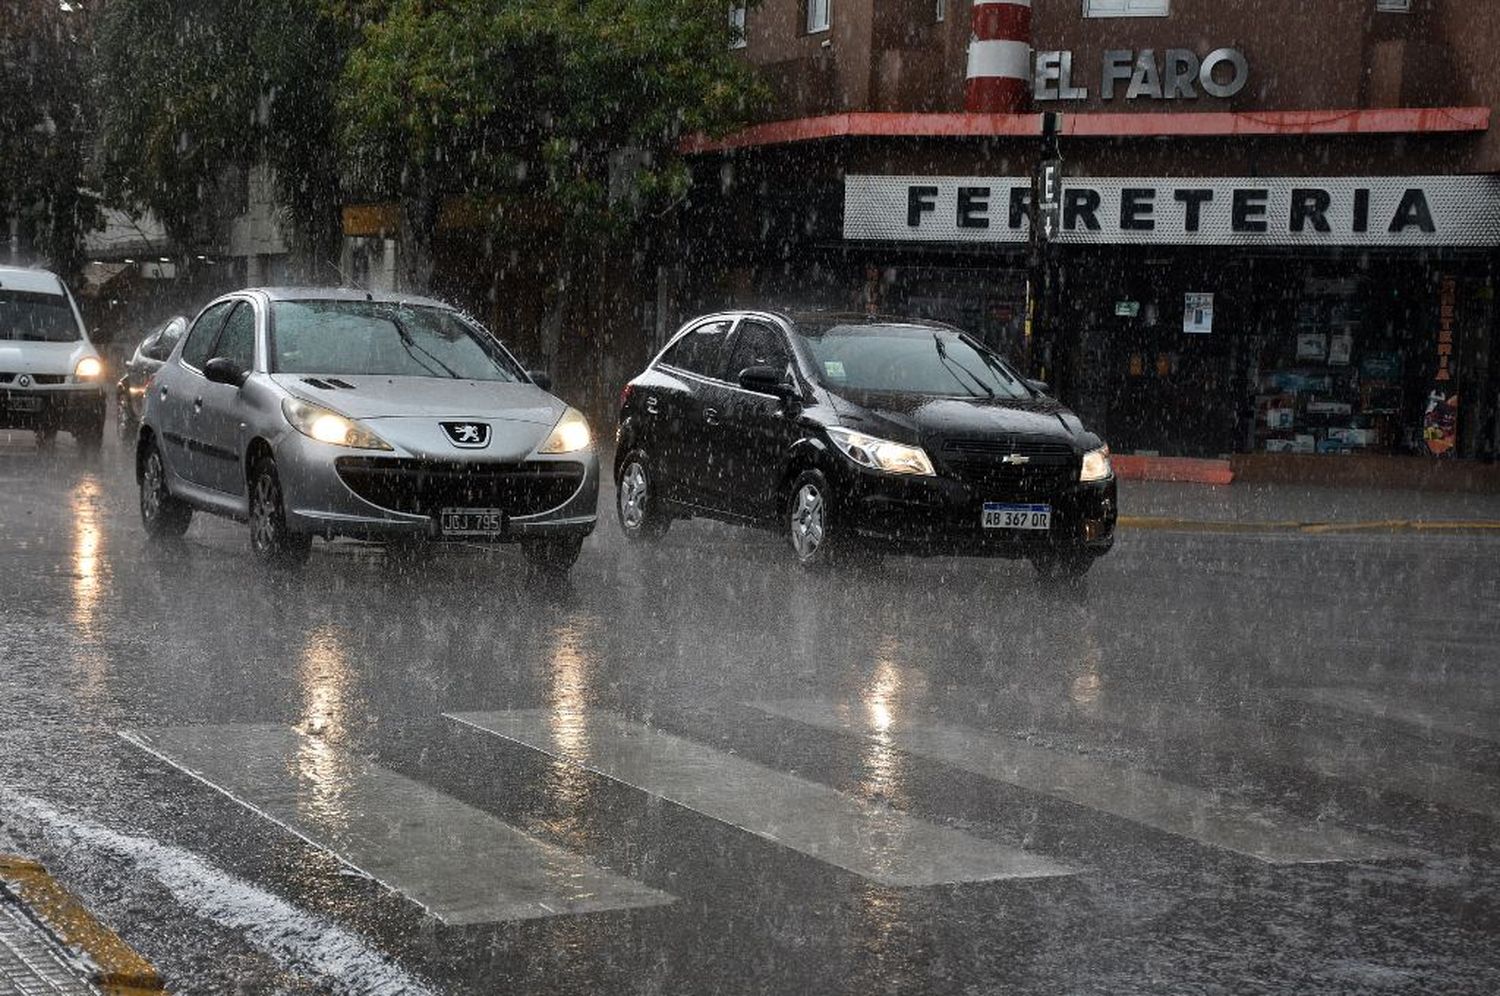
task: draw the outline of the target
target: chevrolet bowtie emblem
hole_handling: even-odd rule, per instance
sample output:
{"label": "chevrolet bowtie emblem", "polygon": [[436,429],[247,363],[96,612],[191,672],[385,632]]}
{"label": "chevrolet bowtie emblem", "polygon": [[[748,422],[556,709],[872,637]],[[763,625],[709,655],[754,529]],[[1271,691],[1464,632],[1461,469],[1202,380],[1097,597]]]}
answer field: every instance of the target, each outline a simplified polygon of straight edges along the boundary
{"label": "chevrolet bowtie emblem", "polygon": [[1018,466],[1028,464],[1031,458],[1028,456],[1016,453],[1012,453],[1002,457],[1002,463]]}

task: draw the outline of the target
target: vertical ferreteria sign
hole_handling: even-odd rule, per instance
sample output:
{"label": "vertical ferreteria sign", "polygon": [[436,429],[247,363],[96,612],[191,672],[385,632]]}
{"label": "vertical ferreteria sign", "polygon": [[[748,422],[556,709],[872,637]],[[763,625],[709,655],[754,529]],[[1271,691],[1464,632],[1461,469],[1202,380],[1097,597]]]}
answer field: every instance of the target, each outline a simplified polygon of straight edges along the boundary
{"label": "vertical ferreteria sign", "polygon": [[1439,321],[1437,341],[1437,364],[1424,418],[1423,433],[1426,446],[1430,453],[1439,457],[1453,455],[1457,442],[1458,403],[1456,347],[1456,279],[1449,274],[1441,278],[1439,286]]}
{"label": "vertical ferreteria sign", "polygon": [[968,51],[965,110],[971,113],[1021,113],[1027,109],[1032,88],[1031,71],[1031,36],[1032,0],[975,0],[972,6],[972,33]]}

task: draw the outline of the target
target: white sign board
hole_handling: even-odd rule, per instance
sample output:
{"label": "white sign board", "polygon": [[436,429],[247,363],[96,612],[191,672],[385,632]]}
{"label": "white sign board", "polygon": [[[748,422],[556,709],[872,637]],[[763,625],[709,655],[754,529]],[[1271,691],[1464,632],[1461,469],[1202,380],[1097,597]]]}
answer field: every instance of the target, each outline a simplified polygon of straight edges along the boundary
{"label": "white sign board", "polygon": [[1214,297],[1213,293],[1187,292],[1185,296],[1183,331],[1189,334],[1207,334],[1212,332]]}

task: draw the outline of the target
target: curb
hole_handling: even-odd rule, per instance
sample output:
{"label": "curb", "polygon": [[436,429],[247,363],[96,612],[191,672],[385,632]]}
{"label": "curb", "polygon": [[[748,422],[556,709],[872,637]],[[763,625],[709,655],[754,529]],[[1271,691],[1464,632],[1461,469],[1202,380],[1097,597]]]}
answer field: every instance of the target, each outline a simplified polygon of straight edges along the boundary
{"label": "curb", "polygon": [[1196,520],[1154,516],[1119,516],[1117,526],[1127,529],[1215,533],[1285,533],[1326,534],[1368,532],[1475,532],[1479,533],[1500,531],[1500,520],[1423,520],[1401,519],[1343,522],[1219,520]]}
{"label": "curb", "polygon": [[88,963],[91,982],[109,996],[155,996],[166,992],[164,983],[154,967],[99,921],[39,863],[17,856],[0,854],[0,894],[15,897],[30,917],[66,947],[82,954]]}

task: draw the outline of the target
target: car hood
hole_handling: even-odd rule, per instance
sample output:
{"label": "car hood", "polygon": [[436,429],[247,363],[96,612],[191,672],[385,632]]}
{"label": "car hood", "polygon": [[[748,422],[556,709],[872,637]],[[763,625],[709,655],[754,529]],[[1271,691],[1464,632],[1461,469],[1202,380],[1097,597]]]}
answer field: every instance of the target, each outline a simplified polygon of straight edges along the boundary
{"label": "car hood", "polygon": [[900,442],[927,444],[933,440],[969,436],[1001,436],[1065,442],[1081,450],[1101,446],[1097,437],[1086,429],[1076,415],[1054,399],[1014,400],[979,398],[972,399],[878,392],[842,392],[831,397],[843,425]]}
{"label": "car hood", "polygon": [[47,342],[0,340],[0,372],[63,375],[69,375],[73,373],[79,361],[88,356],[98,357],[98,352],[90,343],[80,340],[65,342]]}
{"label": "car hood", "polygon": [[566,408],[564,403],[532,384],[376,375],[273,374],[270,379],[284,390],[300,398],[332,409],[349,417],[362,420],[386,418],[467,419],[529,423],[549,427],[558,422]]}

